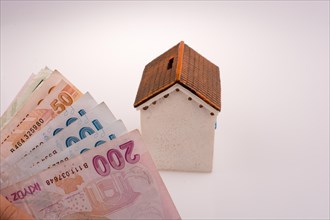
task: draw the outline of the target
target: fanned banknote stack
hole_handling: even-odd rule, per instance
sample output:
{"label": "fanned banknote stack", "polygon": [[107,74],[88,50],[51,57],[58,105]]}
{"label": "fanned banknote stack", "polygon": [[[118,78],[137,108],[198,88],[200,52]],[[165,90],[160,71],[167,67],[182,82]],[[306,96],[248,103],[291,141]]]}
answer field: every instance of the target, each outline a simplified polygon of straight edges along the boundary
{"label": "fanned banknote stack", "polygon": [[124,123],[115,117],[105,103],[98,104],[88,92],[84,94],[80,91],[59,72],[44,68],[37,74],[31,76],[1,118],[1,193],[5,198],[37,219],[181,219],[138,131],[127,132]]}

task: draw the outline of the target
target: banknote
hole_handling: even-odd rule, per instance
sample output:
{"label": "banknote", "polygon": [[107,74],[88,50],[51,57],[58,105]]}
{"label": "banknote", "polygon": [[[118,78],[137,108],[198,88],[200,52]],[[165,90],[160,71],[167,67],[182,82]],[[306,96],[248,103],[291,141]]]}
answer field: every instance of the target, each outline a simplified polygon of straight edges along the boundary
{"label": "banknote", "polygon": [[89,151],[50,169],[48,169],[28,179],[12,185],[2,190],[2,194],[11,202],[32,215],[37,219],[180,219],[180,215],[176,209],[168,192],[146,147],[143,142],[139,132],[135,130],[104,144],[104,146]]}
{"label": "banknote", "polygon": [[[50,157],[45,158],[45,159],[40,161],[30,168],[34,171],[32,174],[36,173],[47,168],[50,168],[59,164],[60,163],[73,158],[89,150],[95,149],[95,148],[100,146],[108,141],[114,140],[116,138],[128,132],[122,120],[118,120],[108,125],[110,126],[106,126],[101,130],[97,131],[93,134],[67,148],[65,148],[60,152]],[[23,163],[23,168],[28,169],[28,163],[25,167]]]}
{"label": "banknote", "polygon": [[38,74],[32,74],[28,79],[14,99],[6,110],[3,114],[0,119],[0,125],[2,129],[4,125],[6,125],[9,120],[14,116],[27,101],[30,96],[34,91],[38,89],[38,88],[42,83],[45,80],[49,77],[52,72],[49,68],[46,67],[41,70],[40,70]]}
{"label": "banknote", "polygon": [[47,141],[63,130],[74,122],[79,121],[78,118],[84,115],[90,110],[97,106],[97,103],[90,93],[87,92],[70,106],[69,106],[48,125],[44,128],[48,128],[47,129],[43,129],[40,131],[40,135],[41,135],[44,141]]}
{"label": "banknote", "polygon": [[[34,110],[37,106],[41,104],[46,96],[51,93],[56,86],[63,80],[68,84],[76,91],[80,93],[78,89],[73,85],[61,74],[55,70],[38,88],[29,98],[29,100],[15,115],[1,130],[1,145],[6,139],[10,137],[10,136],[20,125],[22,123],[26,120],[30,112]],[[59,97],[55,101],[54,99],[53,108],[58,108],[63,107],[61,100],[65,101],[65,97]]]}
{"label": "banknote", "polygon": [[[93,134],[63,150],[57,153],[51,154],[40,160],[35,165],[31,166],[29,161],[17,162],[12,165],[6,170],[10,172],[3,171],[2,174],[6,175],[7,179],[3,179],[2,188],[28,178],[48,168],[58,165],[63,162],[73,158],[89,150],[99,147],[105,143],[114,139],[127,132],[127,130],[124,124],[121,120],[117,120],[109,125],[110,126],[106,126],[101,130],[97,131]],[[47,153],[48,152],[42,152],[41,155]]]}
{"label": "banknote", "polygon": [[7,133],[12,131],[20,121],[24,119],[25,115],[27,114],[35,108],[43,99],[46,95],[50,93],[55,86],[62,80],[63,80],[63,76],[58,72],[57,71],[53,71],[51,75],[42,83],[38,87],[30,96],[28,101],[25,106],[24,104],[20,110],[19,111],[15,113],[15,117],[11,118],[6,124],[6,125],[2,127],[1,134],[1,141],[3,140],[3,136],[7,135]]}
{"label": "banknote", "polygon": [[60,133],[56,135],[56,138],[51,139],[44,144],[37,148],[31,153],[26,156],[16,163],[18,167],[23,170],[33,166],[50,157],[70,147],[75,143],[79,142],[84,139],[92,135],[95,135],[95,131],[99,131],[104,129],[104,127],[109,127],[116,119],[110,110],[105,103],[101,103],[94,108],[78,119],[82,123],[75,123],[70,126]]}
{"label": "banknote", "polygon": [[76,143],[90,135],[95,135],[95,131],[103,130],[104,126],[108,127],[112,123],[117,119],[115,117],[105,103],[101,103],[76,120],[77,121],[68,127],[62,132],[58,133],[55,138],[53,138],[37,147],[29,144],[23,146],[24,151],[17,151],[22,157],[14,163],[9,160],[5,159],[5,163],[0,164],[3,166],[0,177],[1,188],[20,180],[26,177],[29,173],[25,170],[40,162],[56,154],[75,143]]}
{"label": "banknote", "polygon": [[11,154],[4,160],[1,161],[1,167],[2,167],[1,171],[5,171],[7,169],[12,169],[12,166],[29,153],[36,149],[41,145],[46,143],[49,139],[56,135],[66,127],[77,121],[78,118],[83,115],[88,111],[96,106],[97,104],[93,97],[87,92],[70,106],[68,107],[53,120],[33,136],[21,147],[16,150],[15,154]]}
{"label": "banknote", "polygon": [[23,145],[34,135],[41,129],[49,122],[59,114],[67,108],[65,107],[71,105],[83,94],[78,90],[76,90],[67,83],[62,80],[50,93],[34,110],[27,115],[25,120],[20,123],[12,133],[1,142],[1,159],[8,157],[11,154],[15,154],[15,151]]}
{"label": "banknote", "polygon": [[[4,125],[6,125],[9,120],[14,116],[22,105],[21,104],[27,100],[28,96],[31,95],[33,90],[29,93],[27,91],[29,87],[33,80],[36,76],[35,74],[31,74],[27,81],[26,82],[10,104],[0,118],[0,129],[2,129]],[[21,100],[22,96],[24,93],[27,97],[23,97],[26,99]]]}

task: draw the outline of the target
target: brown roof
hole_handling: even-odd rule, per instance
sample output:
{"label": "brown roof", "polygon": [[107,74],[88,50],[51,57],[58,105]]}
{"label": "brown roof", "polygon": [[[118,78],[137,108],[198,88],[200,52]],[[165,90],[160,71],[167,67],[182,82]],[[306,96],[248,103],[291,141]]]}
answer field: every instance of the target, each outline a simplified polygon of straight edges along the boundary
{"label": "brown roof", "polygon": [[134,106],[135,108],[164,91],[173,85],[178,83],[189,90],[218,111],[221,111],[221,92],[219,67],[215,65],[191,48],[183,42],[181,42],[155,59],[145,66],[135,101]]}

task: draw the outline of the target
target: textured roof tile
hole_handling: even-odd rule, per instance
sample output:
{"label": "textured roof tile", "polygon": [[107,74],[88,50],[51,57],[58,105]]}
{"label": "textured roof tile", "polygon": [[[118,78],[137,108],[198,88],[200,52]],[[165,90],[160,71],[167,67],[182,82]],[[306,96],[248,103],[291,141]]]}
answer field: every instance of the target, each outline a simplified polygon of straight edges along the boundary
{"label": "textured roof tile", "polygon": [[189,90],[218,111],[221,111],[221,96],[220,75],[219,68],[187,45],[181,42],[170,49],[146,65],[141,80],[134,104],[135,108],[164,91],[176,83],[178,83]]}

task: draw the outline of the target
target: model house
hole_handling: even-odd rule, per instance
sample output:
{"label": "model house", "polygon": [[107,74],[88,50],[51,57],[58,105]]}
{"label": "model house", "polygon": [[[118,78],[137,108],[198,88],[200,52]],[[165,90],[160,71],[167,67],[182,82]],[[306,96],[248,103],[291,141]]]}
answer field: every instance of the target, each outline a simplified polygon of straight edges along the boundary
{"label": "model house", "polygon": [[158,168],[162,170],[197,171],[208,172],[212,171],[214,140],[217,116],[221,109],[220,80],[219,68],[187,45],[183,42],[180,43],[167,51],[146,65],[143,73],[136,97],[134,105],[140,111],[142,135]]}

